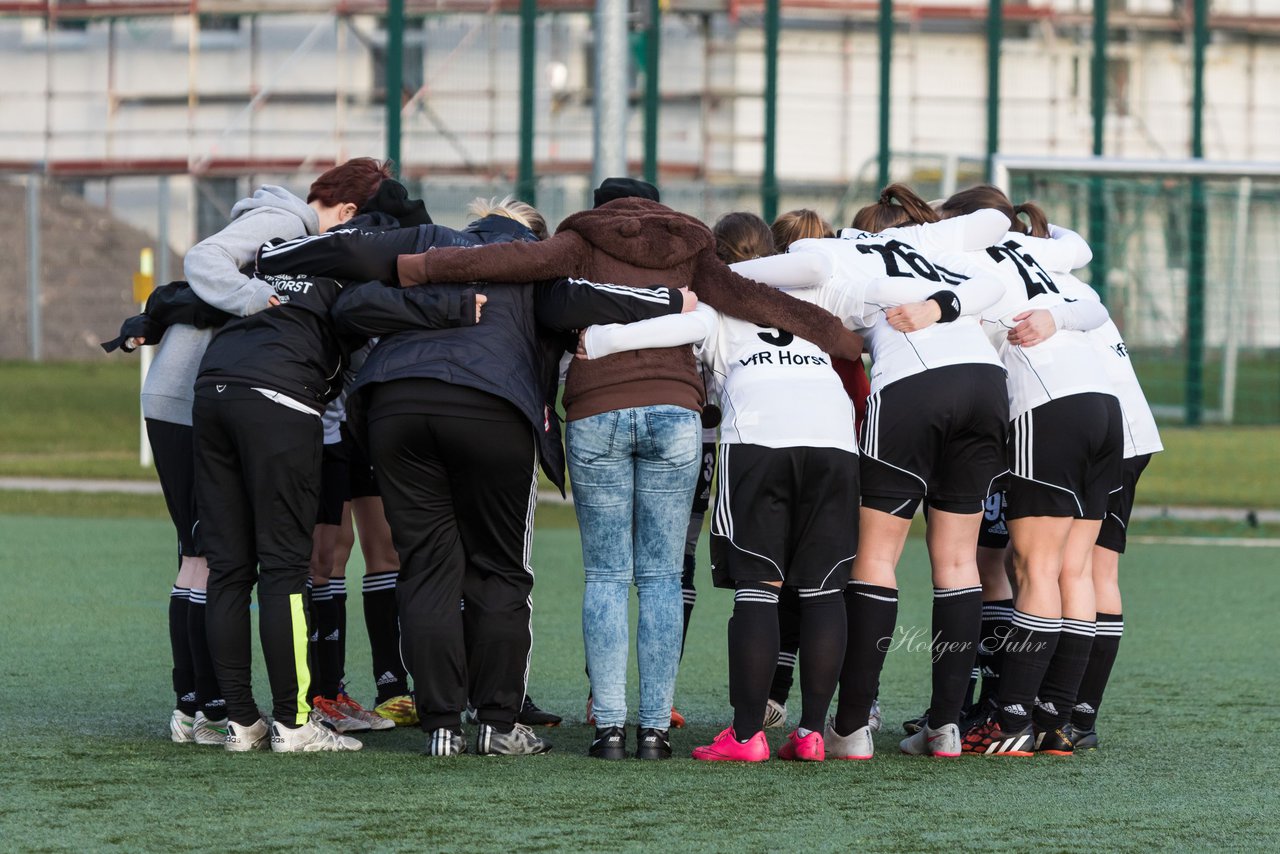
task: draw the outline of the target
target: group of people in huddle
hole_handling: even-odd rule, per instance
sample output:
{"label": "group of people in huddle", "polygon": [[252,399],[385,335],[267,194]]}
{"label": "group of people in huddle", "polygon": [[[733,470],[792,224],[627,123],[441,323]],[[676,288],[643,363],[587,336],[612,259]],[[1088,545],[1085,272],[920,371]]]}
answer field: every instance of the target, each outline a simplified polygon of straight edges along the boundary
{"label": "group of people in huddle", "polygon": [[[535,208],[510,198],[473,203],[465,229],[440,227],[381,163],[362,157],[325,172],[303,200],[270,185],[235,206],[230,224],[187,253],[184,282],[162,286],[108,348],[158,347],[142,391],[144,415],[182,555],[169,609],[177,703],[170,722],[173,740],[284,752],[361,749],[351,732],[420,724],[429,755],[546,753],[551,744],[533,727],[560,722],[527,696],[534,573],[529,560],[540,472],[562,492],[568,467],[586,580],[582,614],[593,758],[671,758],[675,682],[695,599],[693,554],[709,510],[712,582],[735,592],[728,629],[731,726],[691,753],[697,760],[761,762],[772,754],[764,729],[785,726],[794,666],[800,668],[800,716],[776,753],[781,760],[871,759],[879,723],[879,676],[897,624],[897,568],[915,512],[924,509],[933,582],[932,689],[928,710],[905,723],[904,753],[933,756],[1067,754],[1097,745],[1095,719],[1123,630],[1117,570],[1137,479],[1161,441],[1118,332],[1094,290],[1071,274],[1092,258],[1084,239],[986,185],[931,204],[895,183],[838,234],[813,211],[790,211],[771,225],[749,212],[726,213],[713,228],[661,204],[656,187],[615,177],[594,190],[594,207],[568,216],[552,234]],[[345,692],[345,565],[353,547],[353,515],[366,565],[362,592],[378,695],[368,710]],[[250,690],[250,592],[255,585],[272,701],[269,723]],[[628,744],[626,686],[631,585],[638,591],[639,710],[634,744]]]}

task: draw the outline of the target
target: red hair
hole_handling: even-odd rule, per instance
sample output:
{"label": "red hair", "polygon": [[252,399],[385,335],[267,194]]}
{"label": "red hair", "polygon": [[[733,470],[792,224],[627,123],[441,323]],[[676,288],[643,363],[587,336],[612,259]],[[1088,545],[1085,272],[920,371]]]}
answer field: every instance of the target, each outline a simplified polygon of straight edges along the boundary
{"label": "red hair", "polygon": [[318,201],[328,207],[349,203],[361,206],[376,194],[383,181],[392,178],[391,161],[379,161],[373,158],[364,157],[352,159],[323,173],[310,187],[306,202]]}

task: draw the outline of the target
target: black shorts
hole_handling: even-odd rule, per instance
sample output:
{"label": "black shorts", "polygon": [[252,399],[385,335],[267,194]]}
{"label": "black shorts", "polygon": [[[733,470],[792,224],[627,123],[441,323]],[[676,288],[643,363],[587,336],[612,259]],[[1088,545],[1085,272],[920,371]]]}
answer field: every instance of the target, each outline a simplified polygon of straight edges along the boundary
{"label": "black shorts", "polygon": [[349,468],[350,462],[346,442],[324,444],[322,453],[320,500],[315,524],[338,525],[342,523],[343,504],[351,499]]}
{"label": "black shorts", "polygon": [[363,446],[352,438],[345,422],[342,426],[343,443],[346,447],[349,458],[349,498],[353,500],[368,497],[381,497],[375,480],[372,467]]}
{"label": "black shorts", "polygon": [[1012,424],[1008,443],[1010,476],[1008,481],[1006,519],[1038,516],[1069,517],[1099,520],[1104,518],[1111,492],[1120,486],[1123,457],[1123,437],[1120,407],[1116,396],[1100,393],[1082,393],[1050,401],[1022,414]]}
{"label": "black shorts", "polygon": [[721,444],[718,471],[718,486],[711,532],[711,560],[715,586],[731,588],[743,581],[783,582],[788,586],[803,588],[845,589],[858,543],[858,462],[856,454],[836,449],[802,447],[778,449],[746,444]]}
{"label": "black shorts", "polygon": [[1151,459],[1151,453],[1124,459],[1122,466],[1122,486],[1110,494],[1105,518],[1095,544],[1121,554],[1125,552],[1127,541],[1127,528],[1135,499],[1137,482]]}
{"label": "black shorts", "polygon": [[203,556],[204,552],[198,540],[198,520],[194,484],[195,479],[193,429],[189,426],[147,418],[145,424],[157,472],[171,519],[177,532],[180,556]]}
{"label": "black shorts", "polygon": [[925,496],[932,507],[945,512],[969,514],[982,511],[984,501],[1006,470],[1005,448],[1008,429],[1008,402],[1005,370],[995,365],[961,364],[926,371],[899,380],[870,396],[861,436],[861,484],[864,506],[910,519]]}

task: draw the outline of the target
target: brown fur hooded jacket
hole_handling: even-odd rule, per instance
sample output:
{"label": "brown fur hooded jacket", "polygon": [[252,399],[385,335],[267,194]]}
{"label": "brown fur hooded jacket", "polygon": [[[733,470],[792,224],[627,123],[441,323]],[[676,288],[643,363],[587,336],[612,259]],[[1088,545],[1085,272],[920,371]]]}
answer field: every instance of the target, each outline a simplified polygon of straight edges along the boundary
{"label": "brown fur hooded jacket", "polygon": [[[715,237],[705,225],[693,217],[646,199],[624,198],[566,217],[553,237],[540,243],[512,243],[472,248],[447,248],[398,257],[398,275],[402,285],[436,282],[532,282],[566,277],[633,287],[689,287],[700,299],[719,311],[767,327],[782,329],[811,341],[830,354],[848,357],[860,352],[861,340],[823,309],[736,274],[715,256]],[[704,400],[704,387],[691,350],[688,346],[621,353],[594,360],[573,360],[563,396],[569,421],[617,409],[669,403],[698,411]]]}

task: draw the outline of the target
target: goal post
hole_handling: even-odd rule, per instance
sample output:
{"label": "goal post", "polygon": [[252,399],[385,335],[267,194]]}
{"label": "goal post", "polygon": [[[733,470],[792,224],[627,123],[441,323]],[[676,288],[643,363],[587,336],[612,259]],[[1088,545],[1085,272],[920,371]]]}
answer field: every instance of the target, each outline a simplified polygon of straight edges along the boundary
{"label": "goal post", "polygon": [[1095,262],[1085,275],[1103,296],[1128,343],[1155,410],[1164,419],[1194,426],[1203,423],[1280,423],[1280,162],[1128,159],[1107,157],[1036,157],[999,154],[993,158],[993,179],[1015,202],[1034,201],[1046,210],[1051,220],[1083,232],[1095,248]]}

